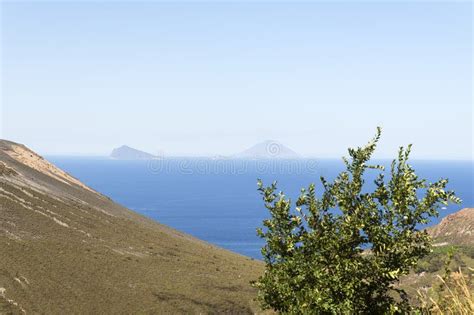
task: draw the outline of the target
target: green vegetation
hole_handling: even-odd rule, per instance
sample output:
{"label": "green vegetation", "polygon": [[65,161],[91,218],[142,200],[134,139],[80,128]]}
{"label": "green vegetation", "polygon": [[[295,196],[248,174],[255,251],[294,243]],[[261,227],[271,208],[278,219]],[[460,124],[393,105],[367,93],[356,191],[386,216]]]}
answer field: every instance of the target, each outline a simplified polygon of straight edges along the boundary
{"label": "green vegetation", "polygon": [[454,246],[446,246],[434,247],[432,252],[425,257],[420,260],[414,270],[417,273],[427,272],[432,273],[438,272],[442,271],[445,265],[445,261],[447,256],[452,255],[451,262],[449,266],[451,270],[457,270],[460,268],[465,268],[469,265],[472,265],[474,262],[474,249],[472,246],[460,245]]}
{"label": "green vegetation", "polygon": [[[294,209],[291,201],[282,192],[278,193],[276,183],[266,188],[259,180],[259,190],[272,218],[263,221],[264,229],[258,229],[258,235],[267,241],[262,251],[266,266],[265,273],[254,284],[259,290],[258,297],[263,309],[272,309],[285,313],[302,314],[405,313],[412,309],[405,291],[395,285],[402,276],[407,275],[420,259],[428,255],[431,250],[431,238],[426,231],[419,230],[419,226],[429,222],[430,217],[437,216],[439,208],[449,202],[460,202],[453,192],[445,190],[448,182],[445,178],[431,184],[419,178],[408,162],[411,146],[406,149],[400,148],[398,156],[391,164],[390,180],[385,181],[383,166],[367,164],[375,150],[380,137],[380,127],[375,138],[365,146],[349,150],[350,159],[343,158],[346,168],[332,183],[321,177],[322,187],[321,196],[317,197],[314,183],[303,189]],[[364,181],[364,174],[369,168],[379,172],[373,191],[368,191]]]}

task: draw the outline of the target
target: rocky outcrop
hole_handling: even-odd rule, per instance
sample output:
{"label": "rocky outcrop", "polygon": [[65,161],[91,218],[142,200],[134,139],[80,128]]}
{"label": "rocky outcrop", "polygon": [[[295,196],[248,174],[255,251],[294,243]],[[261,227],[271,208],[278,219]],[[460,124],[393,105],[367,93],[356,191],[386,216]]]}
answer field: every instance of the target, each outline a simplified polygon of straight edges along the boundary
{"label": "rocky outcrop", "polygon": [[456,244],[470,244],[474,245],[474,208],[465,208],[457,212],[449,215],[442,219],[440,223],[437,225],[428,229],[429,232],[435,240],[435,243]]}

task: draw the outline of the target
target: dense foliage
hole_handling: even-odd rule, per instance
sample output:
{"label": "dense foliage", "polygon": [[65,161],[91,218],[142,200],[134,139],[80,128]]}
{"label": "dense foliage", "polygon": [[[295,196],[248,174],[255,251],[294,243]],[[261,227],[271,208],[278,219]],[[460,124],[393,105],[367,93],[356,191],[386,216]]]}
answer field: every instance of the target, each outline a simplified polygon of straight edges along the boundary
{"label": "dense foliage", "polygon": [[[264,228],[260,228],[256,231],[267,243],[261,250],[266,264],[265,272],[254,285],[259,289],[259,299],[263,307],[286,313],[305,314],[401,313],[409,311],[410,307],[405,292],[393,286],[401,276],[407,274],[417,261],[431,252],[431,238],[420,226],[429,222],[430,217],[437,216],[439,208],[450,201],[460,202],[453,192],[445,190],[448,181],[444,178],[433,184],[419,178],[408,162],[411,146],[405,149],[401,147],[397,158],[391,164],[390,180],[386,181],[384,177],[384,166],[367,164],[375,150],[381,132],[379,127],[375,138],[363,147],[348,150],[350,158],[342,158],[347,168],[331,183],[321,177],[322,189],[317,197],[314,183],[302,190],[294,209],[291,201],[281,192],[277,193],[276,182],[266,188],[259,180],[259,190],[272,218],[263,221]],[[364,175],[369,168],[379,173],[374,182],[375,186],[371,191],[365,186]]]}

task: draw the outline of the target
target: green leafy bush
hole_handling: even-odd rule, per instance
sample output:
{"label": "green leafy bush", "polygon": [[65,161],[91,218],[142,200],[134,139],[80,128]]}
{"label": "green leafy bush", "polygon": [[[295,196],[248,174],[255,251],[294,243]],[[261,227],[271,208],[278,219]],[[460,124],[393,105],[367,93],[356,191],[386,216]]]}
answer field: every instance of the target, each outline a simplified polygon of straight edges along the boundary
{"label": "green leafy bush", "polygon": [[[317,197],[314,183],[302,190],[294,209],[291,201],[281,192],[277,193],[276,182],[266,188],[259,180],[259,190],[271,217],[263,222],[264,227],[257,230],[258,235],[267,241],[262,251],[266,267],[265,273],[253,284],[259,289],[259,299],[263,308],[286,313],[307,314],[402,313],[411,309],[404,291],[393,286],[401,276],[407,274],[420,258],[426,256],[431,251],[431,240],[427,232],[419,230],[419,226],[429,222],[430,217],[437,216],[440,206],[451,202],[460,202],[453,192],[444,190],[448,182],[445,178],[431,184],[419,178],[408,163],[411,146],[406,149],[400,148],[398,158],[391,163],[391,177],[386,183],[383,166],[367,164],[376,148],[381,132],[378,127],[376,137],[365,146],[349,150],[349,159],[343,158],[346,168],[332,183],[321,177],[322,187],[321,196]],[[373,191],[367,192],[363,175],[369,168],[378,172]],[[417,196],[423,192],[423,199]]]}

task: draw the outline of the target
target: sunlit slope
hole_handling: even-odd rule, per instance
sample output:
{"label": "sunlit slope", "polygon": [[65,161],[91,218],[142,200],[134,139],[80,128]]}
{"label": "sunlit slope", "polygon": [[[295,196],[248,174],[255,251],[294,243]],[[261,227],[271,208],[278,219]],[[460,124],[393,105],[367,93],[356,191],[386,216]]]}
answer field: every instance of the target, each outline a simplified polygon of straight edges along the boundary
{"label": "sunlit slope", "polygon": [[87,313],[91,314],[162,313],[250,313],[256,310],[254,289],[250,286],[249,281],[256,279],[263,269],[261,263],[213,246],[143,217],[113,202],[51,164],[25,147],[8,141],[0,141],[0,313],[35,313],[58,314]]}
{"label": "sunlit slope", "polygon": [[438,245],[443,244],[447,245],[449,244],[460,245],[462,244],[474,246],[474,208],[466,208],[449,215],[442,219],[440,223],[429,230],[430,233],[437,242]]}

